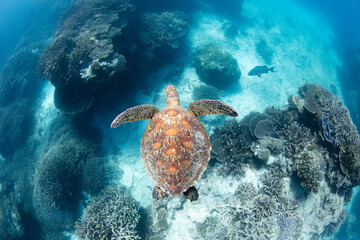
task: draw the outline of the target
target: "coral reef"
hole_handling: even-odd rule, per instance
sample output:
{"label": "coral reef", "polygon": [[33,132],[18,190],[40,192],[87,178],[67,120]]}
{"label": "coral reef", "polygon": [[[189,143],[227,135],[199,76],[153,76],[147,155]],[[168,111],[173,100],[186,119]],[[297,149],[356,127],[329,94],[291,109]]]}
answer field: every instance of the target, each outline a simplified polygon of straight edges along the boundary
{"label": "coral reef", "polygon": [[41,55],[38,67],[43,77],[48,79],[56,88],[54,100],[57,108],[65,114],[76,114],[89,109],[97,98],[103,94],[114,97],[119,96],[124,89],[138,83],[142,88],[146,88],[147,83],[139,80],[139,75],[145,76],[152,71],[169,64],[176,54],[187,34],[188,27],[185,15],[178,11],[171,12],[165,11],[160,13],[138,12],[132,0],[123,0],[119,1],[111,0],[106,1],[100,0],[86,0],[79,2],[74,2],[63,16],[62,21],[54,39]]}
{"label": "coral reef", "polygon": [[306,84],[299,88],[299,96],[290,98],[289,102],[290,108],[296,109],[297,113],[302,121],[319,136],[321,142],[319,143],[325,147],[330,154],[326,158],[327,171],[326,174],[330,183],[334,188],[343,193],[355,186],[360,184],[360,139],[357,130],[350,117],[349,112],[342,102],[329,91],[324,89],[320,85],[312,84]]}
{"label": "coral reef", "polygon": [[89,0],[74,3],[64,15],[62,22],[58,30],[54,41],[49,45],[41,56],[39,64],[39,69],[44,78],[48,78],[52,84],[56,87],[56,107],[65,113],[77,113],[89,108],[93,100],[94,94],[98,89],[109,81],[119,76],[125,68],[126,63],[126,59],[123,54],[129,45],[127,41],[123,40],[130,13],[135,9],[130,0],[115,1]]}
{"label": "coral reef", "polygon": [[64,117],[60,115],[53,122],[50,128],[47,145],[45,145],[41,157],[37,163],[34,179],[34,189],[33,200],[36,217],[43,225],[47,236],[54,235],[59,235],[63,230],[70,230],[77,217],[76,210],[82,197],[82,191],[93,194],[97,193],[105,186],[105,165],[96,135],[96,131],[87,125],[85,134],[77,124],[81,124],[86,126],[82,121],[78,122],[73,118],[70,122]]}
{"label": "coral reef", "polygon": [[40,88],[41,83],[37,75],[36,68],[39,56],[38,54],[26,49],[22,49],[17,52],[8,60],[3,69],[0,75],[0,107],[4,107],[18,99],[34,99],[37,95]]}
{"label": "coral reef", "polygon": [[5,196],[5,195],[1,190],[0,193],[0,233],[1,239],[18,239],[23,235],[24,231],[24,229],[21,222],[21,218],[18,207],[18,203],[16,199],[15,198],[14,194],[10,194],[9,196]]}
{"label": "coral reef", "polygon": [[260,179],[263,185],[260,191],[263,193],[276,199],[280,199],[285,196],[284,195],[284,186],[285,186],[283,178],[286,176],[286,173],[283,166],[280,161],[278,161],[268,166],[268,171],[261,175]]}
{"label": "coral reef", "polygon": [[38,54],[24,48],[16,51],[6,63],[0,75],[0,154],[7,160],[11,161],[16,151],[22,148],[32,133],[34,122],[34,102],[39,93],[41,86],[41,82],[37,75],[36,68],[37,62],[39,57]]}
{"label": "coral reef", "polygon": [[304,150],[296,159],[296,169],[297,175],[301,180],[301,186],[310,191],[316,193],[318,190],[320,185],[319,181],[320,167],[320,163],[319,154],[317,154],[313,151],[308,150]]}
{"label": "coral reef", "polygon": [[34,122],[32,109],[29,105],[29,101],[25,99],[12,103],[5,107],[0,107],[0,153],[3,157],[9,161],[11,161],[15,152],[23,147],[30,135],[32,134]]}
{"label": "coral reef", "polygon": [[248,130],[248,127],[245,121],[239,122],[236,120],[229,121],[225,121],[222,125],[215,128],[213,133],[210,137],[212,148],[212,158],[216,160],[221,163],[220,167],[220,171],[222,175],[226,175],[230,173],[237,175],[243,175],[247,164],[252,162],[253,153],[250,151],[251,144],[248,144],[248,137],[250,134]]}
{"label": "coral reef", "polygon": [[157,67],[165,65],[165,60],[167,64],[175,53],[175,50],[179,48],[186,36],[188,31],[188,24],[184,13],[177,11],[171,12],[165,11],[159,14],[157,13],[143,13],[141,17],[137,34],[137,39],[140,45],[141,50],[139,52],[142,54],[144,63],[153,67]]}
{"label": "coral reef", "polygon": [[197,49],[194,57],[194,66],[199,77],[202,81],[209,85],[215,86],[219,89],[225,89],[229,88],[232,84],[236,83],[240,79],[241,73],[238,64],[235,58],[229,53],[215,45],[210,44]]}
{"label": "coral reef", "polygon": [[105,189],[99,196],[92,198],[90,203],[86,208],[80,220],[76,222],[76,235],[81,239],[124,239],[129,240],[140,239],[140,238],[137,232],[137,227],[140,219],[140,215],[138,211],[138,204],[130,195],[126,194],[122,188],[110,186]]}
{"label": "coral reef", "polygon": [[221,99],[221,91],[216,88],[212,86],[207,85],[203,84],[205,85],[201,85],[194,88],[193,91],[192,96],[193,100],[206,99],[210,99],[217,100]]}

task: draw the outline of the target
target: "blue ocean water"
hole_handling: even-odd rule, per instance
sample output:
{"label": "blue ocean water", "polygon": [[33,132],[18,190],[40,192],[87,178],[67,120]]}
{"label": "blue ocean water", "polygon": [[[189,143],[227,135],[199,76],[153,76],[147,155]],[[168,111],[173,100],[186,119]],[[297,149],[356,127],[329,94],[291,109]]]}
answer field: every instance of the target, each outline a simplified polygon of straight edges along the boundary
{"label": "blue ocean water", "polygon": [[[360,139],[358,133],[360,126],[360,2],[353,0],[338,1],[258,0],[204,0],[200,1],[134,0],[0,0],[0,239],[309,239],[360,239],[359,225],[360,213]],[[184,114],[176,106],[176,89],[182,106],[190,111]],[[109,127],[115,117],[125,111],[118,119],[117,129]],[[124,110],[142,104],[152,104],[129,110]]]}

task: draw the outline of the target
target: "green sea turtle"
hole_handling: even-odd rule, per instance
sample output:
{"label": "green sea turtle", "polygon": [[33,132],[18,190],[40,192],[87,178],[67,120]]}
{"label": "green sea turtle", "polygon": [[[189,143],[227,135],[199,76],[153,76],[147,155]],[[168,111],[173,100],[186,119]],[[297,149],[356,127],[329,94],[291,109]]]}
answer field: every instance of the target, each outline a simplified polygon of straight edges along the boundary
{"label": "green sea turtle", "polygon": [[192,201],[198,199],[198,193],[193,184],[201,177],[207,166],[210,156],[211,147],[209,138],[204,127],[197,116],[201,115],[220,114],[236,117],[238,114],[233,108],[226,104],[216,100],[210,100],[204,99],[195,101],[190,104],[187,111],[180,106],[179,96],[174,86],[170,85],[166,87],[166,101],[167,105],[160,113],[156,106],[146,104],[137,106],[127,109],[116,117],[110,126],[114,128],[124,123],[129,122],[147,119],[152,119],[147,126],[141,142],[141,150],[143,162],[148,173],[156,185],[153,190],[152,194],[153,198],[158,199],[162,198],[166,193],[171,196],[176,196],[184,192],[184,196]]}

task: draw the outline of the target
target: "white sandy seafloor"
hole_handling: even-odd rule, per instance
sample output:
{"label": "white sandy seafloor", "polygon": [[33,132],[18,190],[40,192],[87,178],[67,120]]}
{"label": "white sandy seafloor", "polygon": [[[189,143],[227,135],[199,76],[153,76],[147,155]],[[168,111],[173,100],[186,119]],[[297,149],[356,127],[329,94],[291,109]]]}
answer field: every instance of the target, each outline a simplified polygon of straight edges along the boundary
{"label": "white sandy seafloor", "polygon": [[[191,28],[188,37],[194,49],[209,43],[214,43],[230,52],[237,60],[242,73],[240,80],[231,90],[227,91],[221,100],[235,108],[239,114],[239,119],[253,111],[261,112],[268,106],[283,107],[287,102],[288,96],[297,93],[298,87],[308,82],[320,84],[324,87],[329,89],[335,87],[340,94],[340,87],[336,77],[336,68],[340,63],[335,52],[331,47],[333,35],[323,18],[289,1],[267,0],[253,0],[244,2],[242,14],[247,24],[238,23],[241,28],[239,36],[234,39],[227,39],[220,27],[228,20],[212,15],[198,14],[198,23]],[[194,239],[195,223],[201,223],[209,216],[213,215],[213,210],[222,206],[224,199],[233,195],[238,185],[247,182],[251,183],[258,189],[262,186],[258,176],[263,172],[248,169],[244,177],[240,179],[229,176],[225,178],[219,176],[214,172],[199,180],[195,185],[200,195],[199,200],[195,202],[184,201],[182,196],[173,198],[167,205],[169,212],[167,220],[169,228],[165,233],[165,239]],[[122,173],[119,180],[114,179],[114,183],[119,182],[130,189],[135,199],[145,208],[152,204],[151,192],[154,184],[146,172],[141,160],[140,145],[142,136],[148,121],[142,121],[124,125],[115,130],[105,130],[104,136],[110,135],[108,146],[114,151],[109,157],[110,164],[114,168],[119,168]],[[321,208],[320,196],[329,189],[324,180],[318,194],[311,193],[306,202],[301,202],[301,212],[304,219],[303,236],[306,240],[313,233],[320,233],[328,222],[321,220],[317,217]],[[189,59],[188,64],[177,87],[183,108],[192,102],[192,89],[201,83]],[[273,64],[275,72],[262,75],[261,78],[246,75],[253,67],[265,64],[256,51],[255,46],[261,39],[265,39],[270,48],[274,51]],[[154,96],[139,94],[138,101],[144,103],[153,103]],[[161,109],[165,105],[164,90],[155,104]],[[210,134],[211,130],[210,121],[206,121],[205,126]],[[343,205],[343,201],[340,197],[335,204]],[[290,198],[289,183],[286,188]]]}

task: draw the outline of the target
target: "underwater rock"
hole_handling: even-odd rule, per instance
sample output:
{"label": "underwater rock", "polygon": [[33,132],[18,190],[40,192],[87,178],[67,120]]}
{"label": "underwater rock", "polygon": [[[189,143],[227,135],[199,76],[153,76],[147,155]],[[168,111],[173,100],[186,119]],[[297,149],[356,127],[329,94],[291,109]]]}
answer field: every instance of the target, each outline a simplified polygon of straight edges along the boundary
{"label": "underwater rock", "polygon": [[80,220],[76,222],[76,235],[81,239],[124,239],[131,240],[140,239],[137,229],[140,218],[140,215],[138,211],[138,204],[125,190],[120,187],[109,186],[98,196],[91,199],[91,203],[86,208]]}
{"label": "underwater rock", "polygon": [[219,89],[226,89],[228,88],[239,80],[241,76],[241,72],[238,65],[237,60],[229,53],[215,45],[210,44],[196,50],[194,58],[194,66],[199,77],[202,81],[209,85],[215,86]]}

